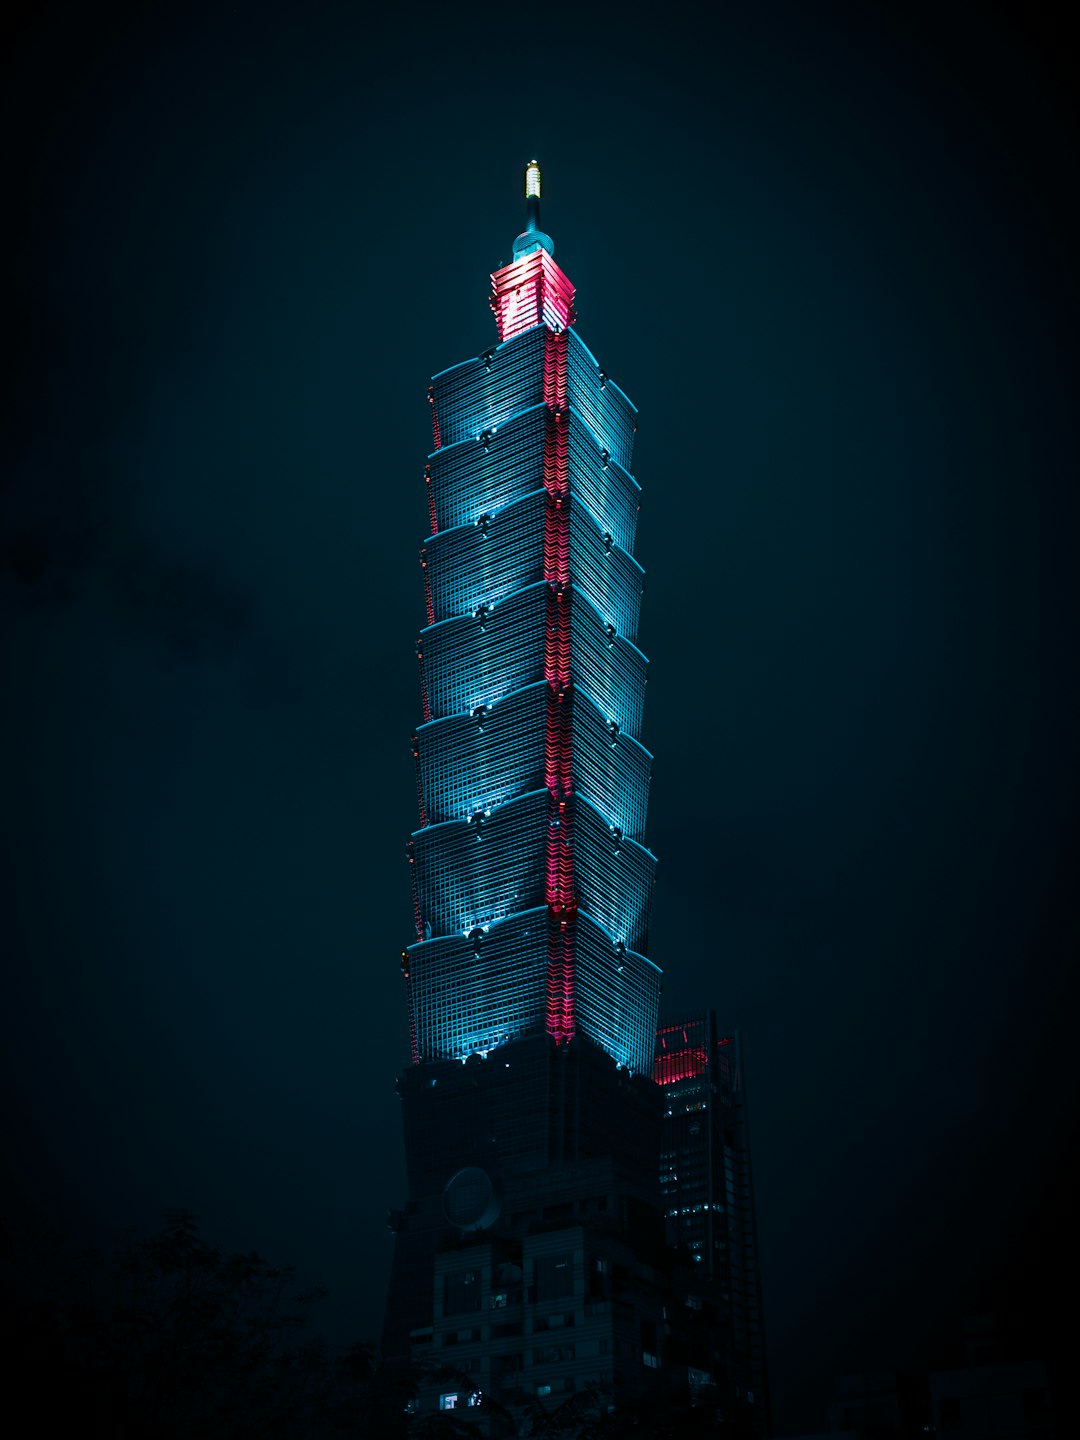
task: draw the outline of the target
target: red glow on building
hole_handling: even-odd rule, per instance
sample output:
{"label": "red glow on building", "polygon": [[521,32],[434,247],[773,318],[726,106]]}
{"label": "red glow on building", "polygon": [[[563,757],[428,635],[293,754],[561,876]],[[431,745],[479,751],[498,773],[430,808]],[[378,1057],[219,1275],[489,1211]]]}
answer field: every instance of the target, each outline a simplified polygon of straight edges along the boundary
{"label": "red glow on building", "polygon": [[657,1055],[654,1065],[653,1078],[655,1083],[664,1086],[673,1084],[683,1080],[697,1078],[704,1074],[708,1066],[708,1052],[702,1047],[689,1047]]}
{"label": "red glow on building", "polygon": [[654,1062],[653,1079],[658,1085],[671,1085],[683,1080],[698,1078],[707,1071],[709,1062],[708,1037],[703,1025],[697,1023],[688,1025],[678,1024],[661,1028],[657,1033],[658,1051]]}
{"label": "red glow on building", "polygon": [[[567,384],[567,335],[550,331],[545,338],[544,395],[548,410],[544,439],[543,476],[547,495],[544,530],[544,567],[548,590],[544,664],[549,691],[545,738],[545,782],[550,793],[546,872],[546,895],[550,917],[547,1030],[561,1044],[575,1034],[574,999],[574,926],[571,918],[575,912],[572,818],[566,802],[572,788],[572,750],[569,707],[565,702],[571,675],[571,657],[569,571],[569,474],[567,417],[565,407]],[[499,273],[493,279],[496,289],[492,304],[503,326],[497,305]],[[514,270],[536,258],[506,268]],[[544,251],[539,253],[557,270]]]}
{"label": "red glow on building", "polygon": [[491,278],[493,287],[491,302],[501,340],[506,341],[542,323],[547,325],[554,331],[563,330],[574,321],[574,287],[545,249],[538,248],[533,253],[494,272]]}

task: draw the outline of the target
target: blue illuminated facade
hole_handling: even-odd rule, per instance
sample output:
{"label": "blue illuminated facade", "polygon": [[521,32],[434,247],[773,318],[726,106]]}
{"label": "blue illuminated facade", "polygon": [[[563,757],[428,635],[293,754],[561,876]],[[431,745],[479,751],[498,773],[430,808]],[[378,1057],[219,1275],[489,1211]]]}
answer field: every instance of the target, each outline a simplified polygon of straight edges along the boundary
{"label": "blue illuminated facade", "polygon": [[413,738],[421,825],[409,841],[417,937],[404,953],[414,1063],[480,1055],[529,1035],[547,1033],[561,1044],[583,1034],[635,1074],[651,1072],[661,974],[645,953],[656,860],[643,841],[652,757],[640,742],[646,661],[636,644],[643,571],[633,556],[640,492],[631,470],[636,410],[573,331],[573,288],[554,262],[552,241],[538,229],[538,202],[530,196],[530,226],[515,243],[515,259],[493,275],[492,303],[502,343],[435,376],[430,389],[435,447],[426,466],[431,532],[421,551],[429,623],[418,639],[424,721]]}

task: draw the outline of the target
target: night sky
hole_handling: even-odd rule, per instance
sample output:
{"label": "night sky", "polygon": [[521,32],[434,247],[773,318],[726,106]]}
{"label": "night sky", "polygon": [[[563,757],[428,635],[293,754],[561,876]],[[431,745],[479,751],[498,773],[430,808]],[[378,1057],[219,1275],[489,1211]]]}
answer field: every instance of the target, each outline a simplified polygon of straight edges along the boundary
{"label": "night sky", "polygon": [[734,7],[387,6],[194,3],[175,7],[33,6],[8,42],[3,112],[7,377],[0,467],[0,779],[6,1212],[51,1223],[82,1244],[186,1204],[212,1239],[264,1254],[332,1287],[324,1322],[335,1341],[378,1336],[391,1248],[384,1214],[406,1197],[395,1075],[408,1058],[399,953],[413,926],[404,843],[417,822],[409,738],[417,719],[428,376],[495,343],[487,280],[522,225],[521,166],[535,153],[545,169],[544,224],[577,291],[580,335],[641,410],[635,470],[644,488],[638,554],[647,571],[641,646],[651,659],[644,740],[656,756],[648,838],[660,861],[650,952],[664,969],[667,1012],[708,1004],[745,1039],[776,1430],[820,1427],[835,1374],[912,1363],[966,1312],[1031,1305],[1058,1268],[1069,1120],[1076,1097],[1072,1018],[1077,794],[1077,136],[1064,34],[988,7]]}

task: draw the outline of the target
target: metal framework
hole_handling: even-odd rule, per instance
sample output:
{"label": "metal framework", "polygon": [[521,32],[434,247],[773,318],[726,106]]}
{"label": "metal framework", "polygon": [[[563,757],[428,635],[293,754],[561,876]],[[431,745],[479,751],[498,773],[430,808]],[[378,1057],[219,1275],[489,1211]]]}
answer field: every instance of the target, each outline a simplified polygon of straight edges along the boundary
{"label": "metal framework", "polygon": [[413,740],[421,827],[409,842],[417,939],[404,953],[414,1062],[460,1058],[545,1030],[560,1043],[584,1033],[635,1074],[651,1072],[661,972],[645,955],[655,859],[642,842],[652,758],[639,741],[647,661],[635,644],[644,573],[633,556],[640,490],[631,472],[636,410],[574,333],[574,287],[553,260],[551,239],[538,230],[539,192],[529,198],[529,228],[515,243],[515,260],[492,275],[492,303],[501,343],[435,376],[430,387],[434,445],[425,470],[431,533],[420,551],[428,621],[418,640],[423,721]]}

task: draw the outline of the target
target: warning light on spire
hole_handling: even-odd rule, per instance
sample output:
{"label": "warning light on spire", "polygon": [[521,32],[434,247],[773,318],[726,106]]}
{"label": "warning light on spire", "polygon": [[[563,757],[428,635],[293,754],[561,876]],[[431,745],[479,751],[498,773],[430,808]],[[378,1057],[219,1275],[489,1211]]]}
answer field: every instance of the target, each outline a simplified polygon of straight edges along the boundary
{"label": "warning light on spire", "polygon": [[534,160],[527,165],[525,175],[525,197],[539,199],[541,195],[541,186],[540,169],[538,163]]}

